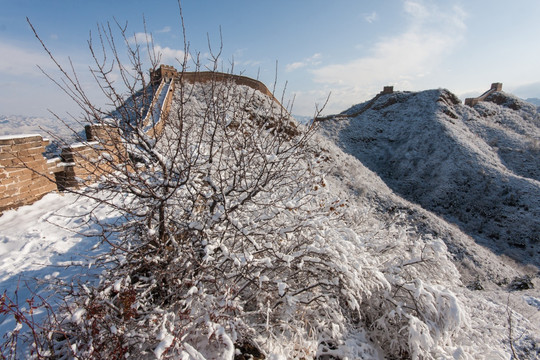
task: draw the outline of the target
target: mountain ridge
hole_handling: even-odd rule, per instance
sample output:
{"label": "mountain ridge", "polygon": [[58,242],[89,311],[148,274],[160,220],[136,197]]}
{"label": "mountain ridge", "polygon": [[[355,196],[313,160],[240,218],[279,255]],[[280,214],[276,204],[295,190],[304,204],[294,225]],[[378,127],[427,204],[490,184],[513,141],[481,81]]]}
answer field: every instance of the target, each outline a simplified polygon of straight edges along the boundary
{"label": "mountain ridge", "polygon": [[536,234],[540,233],[540,193],[538,147],[540,136],[540,121],[535,107],[510,94],[495,92],[473,107],[463,105],[456,96],[445,88],[418,92],[397,92],[379,95],[374,99],[351,107],[334,118],[321,122],[323,131],[348,153],[354,156],[383,179],[396,193],[459,226],[480,243],[493,249],[500,254],[505,254],[526,263],[540,264],[540,240]]}
{"label": "mountain ridge", "polygon": [[[241,333],[272,358],[293,358],[298,344],[306,344],[305,352],[312,358],[385,358],[424,357],[508,359],[511,348],[523,358],[535,358],[539,353],[537,268],[494,253],[450,219],[402,196],[394,187],[405,178],[405,187],[424,195],[415,180],[424,181],[426,190],[436,182],[441,193],[467,184],[467,175],[483,170],[496,176],[501,172],[533,184],[536,180],[515,175],[503,165],[496,151],[476,134],[482,122],[474,132],[462,122],[467,109],[461,109],[454,95],[445,90],[432,90],[420,93],[381,94],[375,99],[334,121],[322,123],[329,138],[314,132],[297,149],[302,157],[296,160],[294,151],[282,152],[290,146],[274,147],[280,132],[273,130],[276,107],[271,99],[236,85],[226,89],[251,101],[247,105],[239,101],[229,101],[222,118],[205,117],[207,104],[216,105],[206,84],[197,84],[188,102],[178,101],[172,106],[185,106],[190,116],[182,119],[185,141],[177,141],[178,122],[167,125],[167,134],[154,150],[177,153],[173,146],[194,143],[193,138],[214,137],[215,133],[205,131],[198,121],[216,124],[215,131],[223,136],[215,149],[226,149],[215,162],[204,162],[185,184],[194,187],[195,201],[205,204],[222,200],[225,205],[200,207],[188,221],[178,240],[186,242],[186,228],[198,235],[203,222],[219,221],[227,205],[231,224],[242,233],[227,240],[225,226],[205,229],[204,263],[242,266],[256,260],[257,273],[245,272],[258,292],[262,285],[275,290],[264,295],[238,296],[238,311],[224,319],[246,324]],[[169,267],[185,260],[187,252],[172,253],[173,247],[168,247],[163,256],[173,255],[173,260],[151,257],[152,264],[123,283],[126,273],[122,267],[115,277],[102,278],[105,301],[121,293],[115,289],[136,284],[137,299],[153,298],[140,301],[145,312],[153,307],[159,292],[151,293],[143,282],[165,289],[172,284],[185,287],[170,288],[170,296],[187,296],[185,302],[168,302],[159,307],[159,318],[167,311],[177,315],[177,304],[197,304],[187,314],[195,321],[173,324],[187,331],[182,340],[210,358],[223,358],[244,343],[230,343],[230,349],[222,349],[218,337],[213,344],[197,322],[213,310],[211,302],[227,284],[218,271],[196,271],[197,282],[184,283],[186,271],[181,273]],[[222,176],[239,171],[232,153],[241,158],[252,149],[260,152],[248,157],[255,162],[244,179],[261,178],[250,174],[265,167],[278,169],[287,182],[257,188],[257,203],[235,214],[235,207],[241,202],[229,194],[223,197],[211,175],[217,168]],[[320,276],[321,289],[314,301],[300,301],[294,297],[320,285],[306,286],[297,291],[288,290],[299,285],[297,274],[306,269],[332,269]],[[164,348],[161,334],[145,328],[136,340],[155,352]],[[288,226],[302,220],[298,204],[310,200],[305,224],[322,227],[319,232],[287,231]],[[298,329],[267,344],[269,325],[273,318]],[[42,244],[50,235],[49,231],[36,241],[31,241],[34,230],[12,239],[11,232],[3,231],[3,243],[25,243]],[[10,219],[19,226],[26,207],[5,214],[0,223],[2,229],[10,228]],[[346,153],[337,146],[346,144],[376,156],[365,161]],[[289,188],[306,185],[306,196],[297,190],[273,208],[267,204]],[[88,213],[86,207],[96,208],[90,201],[73,201],[68,213]],[[278,273],[262,276],[276,265],[294,273],[295,277],[281,281]],[[163,181],[153,181],[156,171],[140,167],[151,191]],[[274,249],[270,238],[285,233],[275,244],[289,244],[290,238],[301,236],[288,250]],[[234,136],[251,140],[255,133],[263,140],[238,150]],[[270,305],[249,299],[270,299],[272,295],[278,302],[276,315],[269,316]],[[267,224],[277,215],[278,226],[250,232],[260,220]],[[463,162],[472,164],[455,184],[445,181],[462,172],[458,165]],[[318,301],[325,293],[337,290],[339,302]],[[512,321],[520,338],[507,340],[508,321]],[[179,282],[155,281],[158,266],[164,266],[163,279],[179,278]],[[291,177],[287,163],[297,166],[303,177]],[[133,203],[129,197],[113,197],[119,206]],[[272,258],[257,255],[268,248],[280,256]],[[176,201],[170,209],[179,212],[188,201]],[[341,273],[353,280],[350,287],[342,286]],[[392,166],[378,172],[369,167],[379,163]],[[528,127],[516,120],[516,132],[527,132]],[[21,255],[8,264],[24,264],[26,257]],[[343,297],[349,290],[358,292],[350,301]],[[357,117],[367,123],[365,127],[353,126]],[[286,319],[300,313],[299,325]],[[336,318],[323,320],[335,310],[329,306],[337,306]],[[52,194],[46,201],[54,202],[63,195]],[[294,134],[283,142],[295,146]],[[182,185],[176,193],[185,196],[189,194]],[[119,184],[128,183],[119,181],[117,171],[111,180]],[[295,264],[296,258],[306,254],[305,261]],[[511,156],[506,161],[525,166]],[[305,250],[301,247],[303,239],[311,245]],[[270,144],[263,152],[256,144]],[[229,329],[224,324],[222,334],[223,340]],[[307,332],[318,331],[322,332],[313,338]],[[115,223],[116,213],[106,210]],[[153,237],[157,232],[152,227],[147,233]],[[203,154],[206,143],[201,142],[199,151]],[[166,162],[175,166],[181,158]],[[327,333],[326,324],[332,324],[331,333]],[[446,166],[436,169],[437,160]],[[507,142],[502,135],[498,145]],[[507,314],[512,300],[512,315]],[[398,174],[394,182],[387,179]]]}

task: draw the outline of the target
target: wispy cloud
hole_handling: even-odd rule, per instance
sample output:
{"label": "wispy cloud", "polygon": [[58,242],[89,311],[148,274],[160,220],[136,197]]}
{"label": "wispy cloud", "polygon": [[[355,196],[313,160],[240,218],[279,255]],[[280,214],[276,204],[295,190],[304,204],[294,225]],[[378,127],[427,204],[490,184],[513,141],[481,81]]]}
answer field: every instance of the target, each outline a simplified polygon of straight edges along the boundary
{"label": "wispy cloud", "polygon": [[153,38],[151,34],[149,33],[141,32],[137,32],[132,36],[127,39],[130,45],[139,44],[139,45],[148,43],[152,42]]}
{"label": "wispy cloud", "polygon": [[315,66],[320,64],[320,59],[322,55],[319,53],[315,53],[315,54],[298,62],[294,62],[286,65],[286,71],[288,72],[292,71],[308,66]]}
{"label": "wispy cloud", "polygon": [[170,26],[166,26],[161,29],[156,31],[156,33],[168,33],[172,31],[170,30],[172,30]]}
{"label": "wispy cloud", "polygon": [[[136,44],[134,43],[143,44],[147,42],[147,41],[150,42],[154,39],[151,32],[145,33],[147,32],[135,32],[134,35],[128,38],[128,42],[131,44]],[[164,33],[168,33],[172,31],[172,29],[170,26],[166,26],[161,29],[160,29],[153,32],[157,34]]]}
{"label": "wispy cloud", "polygon": [[44,52],[10,44],[0,41],[0,61],[0,74],[20,75],[29,76],[42,76],[41,72],[37,69],[36,65],[38,64],[43,68],[47,69],[51,62]]}
{"label": "wispy cloud", "polygon": [[406,86],[416,79],[422,78],[434,70],[443,58],[463,39],[466,29],[464,21],[466,16],[465,12],[457,6],[440,5],[434,1],[426,0],[408,0],[403,3],[403,11],[408,20],[407,28],[400,34],[390,37],[382,38],[368,51],[368,55],[348,62],[331,64],[313,70],[315,82],[332,85],[335,97],[349,104],[363,100],[358,97],[373,93],[383,85],[388,84],[402,84]]}
{"label": "wispy cloud", "polygon": [[[173,65],[184,60],[184,54],[185,54],[183,50],[171,48],[166,46],[162,46],[158,44],[154,44],[153,50],[154,48],[155,55],[159,56],[160,63],[165,64],[169,64]],[[141,45],[148,43],[156,42],[150,33],[140,32],[139,33],[135,33],[132,37],[128,38],[128,43],[132,45],[136,44]],[[170,27],[166,27],[163,29],[159,32],[166,32],[170,31]]]}
{"label": "wispy cloud", "polygon": [[303,67],[307,65],[306,64],[305,62],[292,62],[294,63],[287,64],[286,67],[286,71],[288,72],[293,71],[295,70]]}
{"label": "wispy cloud", "polygon": [[258,60],[255,60],[249,59],[247,60],[234,60],[234,63],[235,67],[241,66],[242,67],[256,67],[260,66],[262,62]]}
{"label": "wispy cloud", "polygon": [[374,11],[369,14],[365,14],[363,17],[365,21],[369,23],[373,23],[374,21],[378,20],[378,14]]}

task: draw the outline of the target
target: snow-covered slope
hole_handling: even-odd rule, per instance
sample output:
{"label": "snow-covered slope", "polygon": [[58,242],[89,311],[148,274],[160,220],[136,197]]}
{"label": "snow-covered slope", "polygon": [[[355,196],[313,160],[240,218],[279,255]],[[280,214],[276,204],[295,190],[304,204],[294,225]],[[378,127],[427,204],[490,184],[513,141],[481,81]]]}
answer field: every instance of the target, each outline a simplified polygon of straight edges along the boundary
{"label": "snow-covered slope", "polygon": [[60,136],[64,135],[68,137],[73,132],[69,130],[66,125],[74,126],[76,125],[73,121],[65,123],[55,118],[39,117],[31,117],[19,115],[0,115],[0,135],[14,135],[24,133],[37,133],[42,134],[46,137],[48,132]]}
{"label": "snow-covered slope", "polygon": [[346,117],[323,121],[323,130],[343,148],[380,176],[393,190],[410,200],[458,225],[481,244],[524,263],[540,264],[540,156],[540,121],[534,106],[502,92],[495,93],[473,108],[461,104],[455,95],[446,90],[440,89],[413,93],[405,92],[383,95],[372,101],[354,106],[343,113]]}
{"label": "snow-covered slope", "polygon": [[[383,263],[402,256],[404,260],[412,254],[414,247],[426,247],[425,239],[442,239],[448,249],[448,256],[455,268],[443,257],[437,262],[438,272],[427,271],[420,276],[424,285],[432,283],[457,295],[463,317],[460,327],[464,329],[456,333],[448,349],[454,348],[458,358],[504,359],[511,351],[507,342],[508,324],[507,303],[511,304],[515,332],[521,336],[515,344],[520,350],[531,348],[530,359],[534,358],[535,335],[540,331],[540,294],[536,288],[517,292],[507,292],[507,283],[528,274],[534,276],[534,272],[508,259],[501,258],[476,243],[458,228],[418,206],[399,197],[375,174],[354,157],[343,152],[328,139],[317,136],[313,140],[318,143],[325,156],[323,167],[327,173],[326,179],[329,190],[348,204],[349,209],[361,209],[353,226],[368,248],[376,249],[378,266],[397,266]],[[57,278],[67,282],[80,276],[81,268],[68,266],[72,263],[78,264],[91,263],[98,241],[96,237],[83,237],[79,232],[88,232],[88,212],[95,204],[86,200],[82,202],[72,195],[50,194],[33,205],[6,212],[0,219],[1,258],[0,276],[2,288],[10,295],[19,284],[26,284],[33,288],[34,277],[47,282]],[[11,317],[2,317],[0,321],[0,331],[6,333],[16,326]],[[95,214],[104,222],[113,221],[115,216],[101,207]],[[19,294],[21,304],[31,293],[22,285]],[[365,257],[368,253],[357,253],[358,259]],[[385,349],[381,349],[381,355],[372,359],[382,359]],[[426,258],[426,271],[430,266],[430,259]],[[537,288],[540,284],[537,279],[532,279]],[[49,291],[45,290],[39,295],[47,295]],[[368,342],[363,347],[374,346]],[[477,345],[485,341],[484,347]]]}
{"label": "snow-covered slope", "polygon": [[[269,359],[288,359],[285,349],[290,346],[313,357],[321,347],[330,348],[328,353],[338,359],[355,359],[412,358],[419,356],[450,359],[509,359],[514,348],[522,358],[533,359],[540,353],[540,296],[537,269],[498,255],[482,246],[458,227],[395,193],[386,177],[372,170],[375,166],[346,153],[328,138],[316,133],[308,145],[314,152],[313,177],[325,174],[315,202],[333,198],[340,209],[328,208],[329,214],[339,214],[339,227],[325,229],[320,239],[334,239],[331,245],[337,248],[351,245],[339,260],[330,256],[331,264],[318,264],[339,268],[350,263],[360,265],[354,284],[369,291],[362,290],[358,310],[353,315],[354,322],[321,323],[321,318],[301,317],[302,324],[312,322],[310,330],[326,326],[335,342],[326,345],[306,332],[303,336],[291,337],[289,332],[274,340],[262,336],[264,329],[249,334],[249,338],[258,341]],[[65,269],[69,261],[86,262],[85,255],[96,252],[97,237],[85,237],[65,231],[92,232],[96,218],[103,223],[116,221],[118,215],[101,206],[94,210],[95,202],[52,193],[34,205],[6,212],[0,219],[0,264],[0,278],[2,287],[12,293],[19,278],[31,281],[31,277],[66,280],[77,275],[73,267]],[[385,134],[388,145],[375,150],[380,157],[392,155],[394,142],[397,150],[410,155],[403,157],[404,169],[396,165],[396,172],[423,170],[425,182],[437,174],[427,156],[421,157],[417,152],[429,150],[441,162],[447,161],[440,179],[447,181],[459,174],[455,159],[471,162],[476,157],[486,164],[482,170],[503,171],[508,176],[535,184],[537,180],[516,175],[505,167],[499,157],[488,148],[468,125],[460,124],[450,111],[467,113],[468,109],[455,110],[456,99],[443,90],[414,94],[398,94],[394,97],[383,97],[373,104],[373,113],[407,102],[416,96],[417,106],[408,106],[408,126],[392,120],[387,127],[371,121],[373,135],[367,134],[369,127],[355,134],[367,136],[365,141],[356,141],[326,124],[328,132],[337,137],[341,145],[350,144],[354,150],[378,141],[375,137]],[[528,276],[534,288],[510,292],[510,284]],[[6,333],[14,328],[13,318],[0,318],[0,329]],[[354,118],[333,124],[337,126],[348,126],[352,136]],[[186,347],[185,359],[203,358],[198,351],[192,357]],[[243,212],[242,224],[250,224],[249,212]],[[437,113],[439,108],[450,114],[429,117],[425,114]],[[435,136],[441,140],[441,150],[430,140]],[[415,139],[422,126],[431,131]],[[197,349],[201,352],[210,351],[201,344]],[[282,189],[271,189],[272,197]],[[64,229],[56,229],[50,222],[60,225]],[[217,355],[208,354],[208,358],[224,358]],[[405,349],[399,353],[397,347]]]}
{"label": "snow-covered slope", "polygon": [[51,144],[47,147],[47,154],[56,155],[59,151],[59,147],[74,142],[84,140],[84,125],[76,122],[72,119],[68,119],[60,120],[53,117],[32,117],[20,115],[0,115],[0,136],[7,135],[30,134],[38,134],[51,140]]}

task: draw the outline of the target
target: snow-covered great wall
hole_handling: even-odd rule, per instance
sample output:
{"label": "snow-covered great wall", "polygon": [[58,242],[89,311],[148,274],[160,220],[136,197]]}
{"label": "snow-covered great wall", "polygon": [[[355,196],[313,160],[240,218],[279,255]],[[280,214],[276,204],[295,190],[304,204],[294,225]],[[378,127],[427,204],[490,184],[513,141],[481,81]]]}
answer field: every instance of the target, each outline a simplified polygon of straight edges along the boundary
{"label": "snow-covered great wall", "polygon": [[[51,192],[33,204],[5,211],[0,218],[0,287],[10,296],[22,284],[70,284],[82,279],[79,270],[102,274],[98,281],[85,283],[88,302],[67,300],[67,313],[58,314],[69,330],[78,327],[98,337],[59,337],[59,349],[83,359],[118,342],[124,357],[151,359],[351,359],[536,359],[540,354],[540,280],[538,274],[538,246],[533,230],[538,209],[538,117],[527,104],[503,92],[493,92],[471,109],[446,90],[430,90],[416,93],[384,91],[374,99],[321,121],[321,131],[295,143],[300,130],[315,128],[294,123],[266,92],[244,83],[226,87],[221,103],[213,102],[220,89],[212,80],[198,82],[187,100],[167,104],[179,78],[171,67],[161,67],[145,116],[143,140],[156,129],[167,134],[150,154],[176,154],[166,165],[173,168],[187,157],[176,178],[184,182],[168,195],[172,198],[170,229],[180,228],[161,253],[154,250],[156,241],[146,246],[137,236],[155,239],[160,229],[149,222],[134,218],[151,203],[146,202],[127,216],[118,209],[137,202],[127,192],[100,203],[99,196],[78,198],[74,193]],[[73,147],[90,146],[84,173],[73,174],[73,187],[92,173],[92,167],[100,158],[125,157],[124,150],[137,155],[136,149],[126,147],[105,125],[88,128],[88,142]],[[149,191],[170,186],[152,166],[166,158],[149,156],[138,168]],[[119,242],[106,234],[107,225],[137,226]],[[0,313],[0,334],[23,330],[12,317]],[[97,259],[115,260],[122,266],[113,278]],[[114,184],[130,190],[130,169]],[[163,121],[163,114],[174,116],[183,105],[188,117]],[[128,262],[148,262],[133,271],[124,265]],[[115,248],[107,258],[96,257],[108,249],[103,240]],[[283,116],[284,127],[276,127],[275,112]],[[74,167],[78,160],[65,156],[61,161]],[[199,139],[221,139],[209,145]],[[97,137],[102,148],[91,147]],[[45,296],[49,290],[38,289],[37,294]],[[20,299],[32,294],[21,290]],[[210,162],[205,154],[217,154]],[[253,194],[241,192],[252,186]]]}
{"label": "snow-covered great wall", "polygon": [[[122,146],[115,132],[90,124],[85,127],[85,139],[79,134],[68,134],[77,139],[75,143],[67,144],[61,149],[60,156],[48,159],[44,157],[45,147],[51,141],[39,134],[24,134],[5,135],[0,137],[0,215],[6,210],[33,203],[49,192],[77,186],[81,179],[87,180],[96,175],[97,163],[104,152],[127,151]],[[210,72],[179,72],[172,66],[162,65],[150,74],[152,84],[148,87],[151,99],[145,107],[145,130],[151,137],[162,131],[164,124],[163,119],[167,119],[170,109],[176,82],[181,81],[192,83],[205,83],[215,81],[231,81],[238,85],[245,85],[270,97],[279,105],[279,102],[262,82],[242,76],[224,73]],[[93,140],[97,137],[102,138],[109,149],[104,149]],[[128,99],[126,109],[140,104],[129,104],[134,99]]]}

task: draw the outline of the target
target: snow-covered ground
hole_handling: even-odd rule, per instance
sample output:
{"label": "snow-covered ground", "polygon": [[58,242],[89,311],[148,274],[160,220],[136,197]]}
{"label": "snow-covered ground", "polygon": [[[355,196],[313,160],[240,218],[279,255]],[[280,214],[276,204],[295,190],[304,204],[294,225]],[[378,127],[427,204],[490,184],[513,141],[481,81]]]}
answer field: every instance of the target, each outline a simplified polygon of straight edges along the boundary
{"label": "snow-covered ground", "polygon": [[[468,236],[455,227],[436,216],[394,194],[379,177],[351,156],[343,153],[327,140],[318,137],[317,141],[328,151],[328,183],[335,193],[345,196],[352,204],[366,210],[358,226],[359,233],[369,238],[378,239],[377,233],[390,226],[393,233],[405,232],[409,239],[431,236],[444,240],[449,250],[449,254],[460,273],[456,278],[442,281],[441,285],[449,287],[456,294],[467,311],[463,326],[469,327],[468,335],[471,339],[455,339],[455,359],[470,358],[462,354],[480,354],[483,350],[485,359],[503,359],[508,357],[509,345],[504,343],[507,339],[508,323],[507,302],[511,308],[515,334],[525,346],[532,347],[540,332],[540,303],[539,282],[535,279],[536,288],[523,291],[508,292],[505,286],[499,287],[495,283],[504,279],[508,281],[531,271],[508,259],[503,259],[477,244]],[[19,285],[19,300],[21,304],[31,295],[27,288],[34,290],[37,285],[36,280],[53,281],[57,278],[67,282],[87,273],[88,266],[70,266],[74,264],[91,264],[93,255],[100,251],[98,238],[84,235],[99,231],[88,216],[90,209],[103,220],[114,221],[115,217],[104,208],[93,209],[96,205],[86,199],[82,201],[73,195],[53,193],[32,205],[8,211],[0,219],[0,285],[10,296]],[[0,332],[4,334],[14,329],[15,324],[12,318],[1,318]],[[469,347],[476,347],[478,339],[483,337],[489,346],[474,350]],[[465,285],[471,285],[475,280],[486,289],[469,290]],[[51,296],[45,285],[39,285],[40,295]],[[440,269],[441,273],[447,273],[448,269]]]}
{"label": "snow-covered ground", "polygon": [[[364,266],[360,270],[364,277],[355,278],[355,283],[366,288],[358,299],[361,315],[358,323],[345,334],[333,334],[344,342],[335,353],[343,359],[382,359],[387,349],[398,338],[411,344],[409,356],[424,352],[438,358],[453,359],[510,359],[513,345],[525,359],[533,359],[540,354],[540,287],[536,266],[523,264],[507,256],[498,255],[454,224],[399,195],[387,185],[386,173],[394,174],[388,168],[378,173],[370,169],[379,159],[364,163],[344,152],[332,140],[316,134],[312,141],[318,149],[317,158],[325,175],[325,196],[337,199],[346,206],[341,229],[325,229],[339,240],[339,247],[350,242],[352,251],[343,259]],[[69,194],[52,193],[32,205],[5,212],[0,218],[0,287],[10,298],[19,286],[19,302],[22,306],[32,290],[57,301],[46,283],[77,281],[80,276],[87,277],[100,270],[92,258],[107,248],[100,244],[98,220],[102,223],[113,222],[118,219],[118,214],[87,199],[81,199]],[[494,169],[503,169],[501,160],[478,141],[474,131],[457,123],[451,114],[436,120],[424,118],[435,105],[431,104],[442,92],[420,95],[420,106],[408,106],[407,124],[398,126],[389,109],[382,105],[383,120],[373,114],[358,133],[359,139],[348,138],[356,149],[364,149],[365,144],[377,143],[377,136],[384,134],[390,144],[398,143],[398,148],[377,149],[374,154],[380,157],[399,152],[404,171],[420,171],[426,174],[422,181],[438,176],[426,154],[433,155],[435,162],[444,163],[451,155],[467,163],[480,159]],[[277,340],[266,341],[268,358],[285,359]],[[0,321],[0,334],[7,334],[17,326],[12,317],[4,316]],[[512,283],[528,276],[534,288],[512,290]],[[298,338],[298,346],[317,347],[317,342],[306,335],[305,339]],[[506,174],[533,186],[536,180],[504,170]],[[199,359],[199,352],[186,346],[185,359]],[[429,143],[430,138],[442,139],[442,134],[450,134],[451,142]],[[161,342],[153,353],[162,355],[166,346]],[[396,339],[386,339],[385,327],[394,332]],[[332,333],[345,324],[328,325]],[[394,104],[407,101],[407,95],[402,95]],[[422,136],[417,130],[422,128],[432,129]],[[279,284],[279,292],[283,295],[287,284]],[[448,173],[454,176],[452,164],[447,162]],[[411,173],[403,174],[402,179],[415,179]],[[331,133],[343,145],[339,132]],[[459,144],[470,144],[468,153]],[[337,125],[349,126],[355,119]],[[377,279],[366,278],[371,274],[381,277]],[[382,286],[369,288],[366,284],[377,284]],[[528,204],[534,205],[537,199],[529,199]],[[441,121],[449,122],[448,126],[441,125]],[[534,167],[525,169],[530,173]],[[413,190],[412,184],[404,182]]]}
{"label": "snow-covered ground", "polygon": [[[97,216],[106,221],[114,219],[114,214],[102,207],[98,207],[87,199],[82,200],[72,194],[50,193],[32,205],[4,212],[0,219],[0,291],[13,300],[17,292],[19,306],[28,306],[25,301],[35,295],[43,297],[56,306],[59,300],[48,285],[63,282],[68,283],[91,276],[94,269],[94,257],[100,252],[105,250],[104,246],[98,247],[101,238],[92,235],[100,232],[93,220],[93,216]],[[0,334],[6,334],[16,327],[13,317],[0,315]],[[44,313],[36,315],[38,320]]]}
{"label": "snow-covered ground", "polygon": [[[509,358],[508,349],[508,309],[523,328],[518,331],[527,344],[522,346],[537,349],[526,359],[534,359],[538,356],[540,335],[540,309],[537,302],[540,298],[540,281],[537,267],[532,265],[524,265],[504,255],[498,255],[489,248],[477,243],[474,238],[467,234],[457,226],[394,193],[380,177],[351,155],[339,151],[331,141],[319,138],[318,142],[329,151],[332,184],[335,190],[348,194],[350,201],[356,201],[357,206],[370,209],[358,232],[369,234],[373,227],[393,227],[399,231],[407,232],[407,238],[420,239],[429,236],[443,240],[448,250],[447,254],[459,273],[454,279],[447,277],[439,283],[456,293],[466,309],[467,319],[464,326],[469,329],[468,340],[463,338],[454,344],[478,347],[476,352],[469,348],[463,354],[456,350],[454,359],[471,358],[500,359]],[[528,276],[531,278],[534,288],[520,291],[511,291],[511,282]],[[438,272],[445,273],[450,269],[441,260]],[[483,337],[487,347],[479,347],[478,342]]]}

